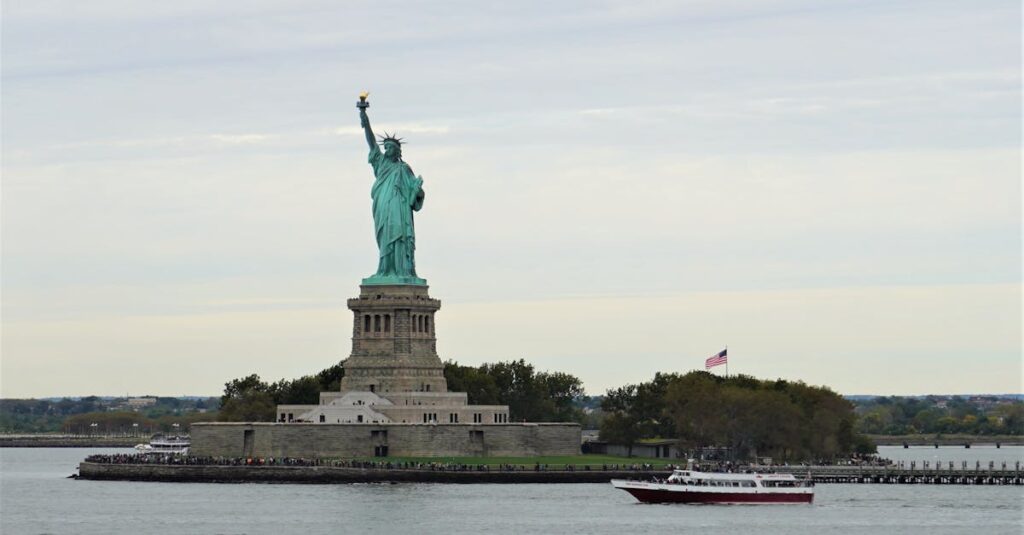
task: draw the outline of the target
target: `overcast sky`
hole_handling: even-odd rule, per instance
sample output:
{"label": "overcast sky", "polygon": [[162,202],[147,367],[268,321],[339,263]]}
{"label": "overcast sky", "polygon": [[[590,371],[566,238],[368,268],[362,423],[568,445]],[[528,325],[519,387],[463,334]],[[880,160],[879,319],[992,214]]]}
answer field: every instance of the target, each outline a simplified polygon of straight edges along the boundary
{"label": "overcast sky", "polygon": [[74,1],[6,0],[2,9],[2,396],[220,394],[225,381],[254,372],[271,381],[314,373],[348,356],[352,318],[344,303],[377,267],[368,189],[373,179],[354,104],[359,91],[369,89],[373,127],[406,137],[405,160],[425,179],[426,203],[416,216],[418,271],[443,304],[436,321],[441,358],[472,365],[516,358],[581,377],[591,395],[665,371],[703,369],[703,359],[729,345],[730,372],[824,384],[846,394],[1021,393],[1021,9],[1018,1],[887,1],[501,2],[342,2]]}

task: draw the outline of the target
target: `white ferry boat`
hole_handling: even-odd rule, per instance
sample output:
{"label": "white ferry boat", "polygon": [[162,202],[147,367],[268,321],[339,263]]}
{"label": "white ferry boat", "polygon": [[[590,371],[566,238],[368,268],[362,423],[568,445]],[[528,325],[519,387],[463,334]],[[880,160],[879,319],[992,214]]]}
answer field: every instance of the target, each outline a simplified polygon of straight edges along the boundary
{"label": "white ferry boat", "polygon": [[813,481],[806,479],[799,479],[791,474],[757,473],[714,473],[689,470],[676,470],[667,479],[646,481],[622,480],[611,480],[612,485],[629,493],[643,503],[702,503],[735,504],[805,503],[812,503],[814,494]]}
{"label": "white ferry boat", "polygon": [[182,436],[173,435],[169,436],[161,434],[154,434],[148,444],[138,444],[134,448],[141,453],[164,454],[187,454],[190,447],[190,437],[186,435]]}

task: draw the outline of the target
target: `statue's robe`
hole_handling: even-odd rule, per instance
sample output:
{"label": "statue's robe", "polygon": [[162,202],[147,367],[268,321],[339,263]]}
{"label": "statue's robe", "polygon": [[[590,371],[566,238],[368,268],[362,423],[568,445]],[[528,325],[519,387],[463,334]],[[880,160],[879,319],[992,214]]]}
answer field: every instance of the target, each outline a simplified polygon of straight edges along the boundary
{"label": "statue's robe", "polygon": [[423,181],[414,175],[411,167],[401,160],[391,160],[385,157],[379,147],[374,146],[370,151],[368,160],[372,167],[376,178],[371,190],[373,215],[379,254],[379,262],[376,277],[396,276],[401,277],[416,277],[414,256],[415,246],[415,234],[413,212],[421,209],[424,200]]}

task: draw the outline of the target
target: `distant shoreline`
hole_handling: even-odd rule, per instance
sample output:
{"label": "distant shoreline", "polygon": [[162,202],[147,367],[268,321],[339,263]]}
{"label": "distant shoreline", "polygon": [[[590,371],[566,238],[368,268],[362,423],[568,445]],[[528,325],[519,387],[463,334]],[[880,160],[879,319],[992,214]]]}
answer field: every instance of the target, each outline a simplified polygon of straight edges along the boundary
{"label": "distant shoreline", "polygon": [[974,445],[996,445],[1017,446],[1024,445],[1024,436],[1002,435],[993,435],[989,436],[979,435],[944,435],[940,437],[933,435],[867,435],[878,446],[901,446],[905,444],[909,446],[933,446],[937,444],[941,446],[963,446],[967,444]]}
{"label": "distant shoreline", "polygon": [[[0,435],[0,448],[9,447],[32,448],[57,448],[132,447],[140,443],[148,442],[148,436],[102,436],[33,434],[19,434],[17,435]],[[1000,435],[985,436],[969,435],[946,435],[939,437],[932,435],[868,435],[877,446],[933,446],[937,444],[941,446],[963,446],[967,444],[974,446],[989,445],[1024,446],[1024,436]]]}
{"label": "distant shoreline", "polygon": [[40,434],[36,435],[20,434],[18,435],[0,435],[0,448],[84,448],[107,447],[121,447],[130,448],[140,443],[148,443],[149,438],[142,436],[93,436],[59,435]]}

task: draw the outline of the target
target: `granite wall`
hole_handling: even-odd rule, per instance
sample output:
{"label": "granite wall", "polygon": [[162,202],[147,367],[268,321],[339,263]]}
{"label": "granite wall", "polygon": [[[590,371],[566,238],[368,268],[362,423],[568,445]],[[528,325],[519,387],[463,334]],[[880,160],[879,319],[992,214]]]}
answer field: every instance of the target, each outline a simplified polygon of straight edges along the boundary
{"label": "granite wall", "polygon": [[570,423],[528,423],[476,425],[468,424],[365,424],[194,423],[191,427],[191,454],[201,456],[249,457],[335,457],[339,458],[370,457],[380,455],[414,457],[467,456],[531,456],[576,455],[580,453],[581,426]]}

